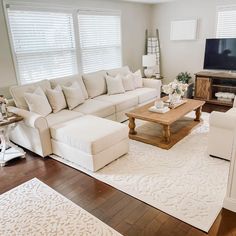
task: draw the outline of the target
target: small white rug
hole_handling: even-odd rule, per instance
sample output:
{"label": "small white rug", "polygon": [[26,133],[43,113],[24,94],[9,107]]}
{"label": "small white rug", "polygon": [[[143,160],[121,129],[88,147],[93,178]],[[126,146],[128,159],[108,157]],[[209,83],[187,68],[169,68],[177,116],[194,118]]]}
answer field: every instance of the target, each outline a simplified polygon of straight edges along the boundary
{"label": "small white rug", "polygon": [[59,236],[69,235],[72,236],[82,235],[105,236],[115,236],[122,235],[117,232],[83,209],[61,195],[42,182],[35,178],[1,195],[0,196],[0,236],[7,236],[13,235],[22,236],[42,235]]}
{"label": "small white rug", "polygon": [[[165,150],[149,145],[143,143],[130,140],[130,153],[112,163],[95,173],[90,172],[74,164],[69,162],[64,159],[53,156],[53,158],[82,171],[124,192],[149,204],[191,225],[204,231],[208,232],[214,222],[222,207],[226,191],[229,168],[229,162],[207,156],[207,136],[209,129],[208,121],[210,116],[206,113],[201,116],[204,120],[203,124],[198,127],[189,135],[182,140],[169,150]],[[194,117],[193,112],[188,116]]]}

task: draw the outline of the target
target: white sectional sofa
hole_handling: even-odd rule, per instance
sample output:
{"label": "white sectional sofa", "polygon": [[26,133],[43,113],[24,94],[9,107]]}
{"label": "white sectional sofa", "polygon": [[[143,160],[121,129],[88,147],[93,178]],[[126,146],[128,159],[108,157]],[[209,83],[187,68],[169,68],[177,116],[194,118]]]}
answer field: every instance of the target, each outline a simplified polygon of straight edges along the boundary
{"label": "white sectional sofa", "polygon": [[[125,113],[134,108],[154,100],[160,97],[161,83],[159,80],[143,79],[143,87],[132,91],[128,91],[122,94],[108,95],[107,92],[105,77],[108,74],[114,76],[118,74],[125,74],[130,73],[128,66],[108,71],[101,71],[80,76],[78,75],[50,80],[46,80],[31,84],[19,86],[15,86],[10,89],[13,99],[15,103],[15,107],[10,107],[9,110],[24,117],[24,121],[18,123],[11,133],[10,137],[13,142],[43,157],[53,154],[60,155],[66,155],[60,147],[64,145],[68,146],[68,152],[72,153],[75,149],[84,145],[83,138],[93,146],[97,143],[97,139],[107,138],[111,133],[115,137],[119,126],[123,133],[116,142],[109,145],[114,146],[118,145],[114,150],[109,150],[104,143],[102,151],[106,151],[106,156],[114,154],[113,160],[128,152],[128,129],[126,125],[115,122],[114,121],[122,122],[127,120]],[[28,110],[28,107],[24,98],[25,92],[31,91],[40,86],[45,91],[51,88],[55,88],[58,84],[64,86],[72,83],[76,80],[80,85],[85,101],[84,103],[76,107],[72,110],[64,109],[56,113],[52,113],[44,117]],[[66,133],[71,132],[71,125],[81,122],[87,119],[88,125],[92,120],[96,123],[95,118],[100,125],[106,130],[106,124],[100,120],[103,118],[113,121],[107,121],[107,129],[111,129],[109,135],[102,131],[102,138],[97,134],[91,139],[78,131],[82,128],[78,125],[73,126],[77,131],[70,138]],[[97,163],[90,164],[86,163],[84,167],[94,171],[108,163],[107,160],[101,165]],[[82,160],[88,156],[99,156],[98,151],[85,150]],[[62,129],[67,141],[63,142],[62,138],[58,139],[57,131]],[[92,126],[87,125],[87,130],[90,135],[94,134],[96,129]],[[114,131],[110,128],[112,123],[114,124]],[[73,143],[67,142],[72,139],[76,140]],[[119,146],[118,143],[123,143],[123,146]],[[118,146],[121,151],[116,150]],[[76,154],[82,155],[80,151]],[[83,165],[83,161],[79,164]],[[96,128],[101,131],[101,128]]]}

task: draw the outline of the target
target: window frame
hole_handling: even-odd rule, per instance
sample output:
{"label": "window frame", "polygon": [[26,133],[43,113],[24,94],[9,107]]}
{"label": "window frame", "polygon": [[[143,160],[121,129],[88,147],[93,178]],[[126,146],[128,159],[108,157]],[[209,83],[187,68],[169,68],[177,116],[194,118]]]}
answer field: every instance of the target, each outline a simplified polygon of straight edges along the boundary
{"label": "window frame", "polygon": [[[218,26],[219,16],[219,12],[226,11],[232,11],[232,10],[236,11],[236,4],[232,4],[230,5],[218,5],[216,8],[216,15],[215,20],[216,18],[215,25],[215,37],[218,38],[220,37],[217,35],[218,31]],[[220,38],[224,38],[226,37],[222,37]]]}
{"label": "window frame", "polygon": [[[102,9],[77,7],[75,6],[68,7],[64,5],[57,5],[53,6],[48,4],[42,3],[29,3],[23,2],[19,2],[12,0],[3,0],[3,7],[7,29],[8,36],[9,40],[13,64],[17,82],[18,86],[19,85],[23,84],[20,78],[20,74],[16,58],[16,54],[14,48],[14,44],[10,28],[10,25],[8,13],[8,9],[9,5],[16,6],[18,10],[22,8],[22,10],[42,11],[55,12],[64,12],[72,14],[72,18],[74,31],[75,45],[75,49],[77,69],[78,74],[82,75],[83,73],[82,57],[80,40],[79,27],[79,22],[78,17],[79,11],[101,12],[108,15],[118,14],[120,17],[120,48],[121,62],[121,66],[123,66],[123,42],[122,31],[123,33],[122,26],[122,14],[120,10]],[[34,81],[31,82],[34,83]]]}
{"label": "window frame", "polygon": [[[115,16],[119,16],[120,20],[120,51],[121,63],[121,67],[122,67],[124,63],[123,56],[123,37],[122,32],[123,34],[122,25],[122,12],[119,10],[107,10],[101,9],[83,8],[79,8],[76,13],[77,21],[78,32],[77,37],[78,35],[78,39],[80,42],[79,22],[79,16],[80,12],[84,12],[89,13],[96,15],[102,15]],[[79,44],[79,50],[81,53],[79,54],[80,58],[80,62],[81,68],[80,68],[83,75],[83,66],[82,51],[81,44]],[[90,73],[94,73],[92,72],[87,72]]]}

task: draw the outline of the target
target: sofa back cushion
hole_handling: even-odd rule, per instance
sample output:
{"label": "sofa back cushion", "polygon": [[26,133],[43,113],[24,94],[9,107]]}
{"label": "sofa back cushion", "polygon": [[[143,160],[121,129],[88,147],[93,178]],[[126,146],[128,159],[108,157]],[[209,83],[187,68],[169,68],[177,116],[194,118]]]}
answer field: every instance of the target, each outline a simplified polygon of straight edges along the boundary
{"label": "sofa back cushion", "polygon": [[131,72],[128,66],[124,66],[124,67],[108,70],[106,71],[108,75],[112,76],[113,77],[117,76],[119,74],[124,76],[130,73]]}
{"label": "sofa back cushion", "polygon": [[28,105],[30,111],[38,114],[45,117],[45,116],[49,115],[52,111],[52,109],[46,96],[44,92],[41,87],[37,87],[35,91],[31,93],[27,92],[24,95],[26,102]]}
{"label": "sofa back cushion", "polygon": [[25,100],[25,93],[31,93],[35,91],[37,87],[43,88],[42,89],[45,93],[46,91],[46,90],[51,88],[50,82],[47,80],[44,80],[34,83],[23,85],[14,86],[10,88],[10,92],[15,103],[16,107],[21,108],[19,109],[29,110],[28,107],[28,106]]}
{"label": "sofa back cushion", "polygon": [[78,82],[82,91],[84,99],[88,99],[88,94],[85,86],[81,76],[79,75],[73,75],[75,76],[70,76],[59,78],[54,79],[50,80],[50,81],[52,88],[54,88],[58,85],[63,86],[71,86],[74,82]]}
{"label": "sofa back cushion", "polygon": [[106,93],[107,92],[106,81],[105,82],[106,72],[104,71],[100,71],[92,73],[82,75],[84,83],[86,87],[88,94],[90,98],[93,98]]}

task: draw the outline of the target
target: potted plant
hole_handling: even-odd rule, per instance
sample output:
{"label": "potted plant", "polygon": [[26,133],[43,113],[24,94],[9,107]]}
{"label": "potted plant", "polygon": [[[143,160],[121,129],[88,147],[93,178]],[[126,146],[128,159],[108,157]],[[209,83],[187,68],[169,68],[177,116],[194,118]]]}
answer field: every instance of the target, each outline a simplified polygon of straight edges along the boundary
{"label": "potted plant", "polygon": [[188,88],[185,94],[185,97],[190,98],[192,98],[193,93],[193,89],[194,85],[192,81],[192,77],[190,73],[186,72],[180,72],[177,76],[176,78],[177,80],[178,81],[185,84],[188,84]]}

